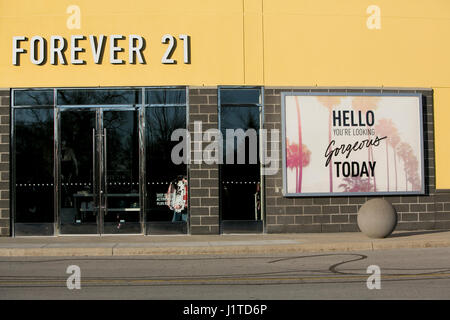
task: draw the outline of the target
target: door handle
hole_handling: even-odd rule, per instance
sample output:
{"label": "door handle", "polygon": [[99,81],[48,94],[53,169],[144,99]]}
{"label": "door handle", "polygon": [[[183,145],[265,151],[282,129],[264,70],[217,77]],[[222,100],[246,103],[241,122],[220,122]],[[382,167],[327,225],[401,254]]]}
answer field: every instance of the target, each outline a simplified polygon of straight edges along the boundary
{"label": "door handle", "polygon": [[98,183],[96,180],[96,172],[97,174],[96,166],[96,135],[95,128],[93,128],[92,131],[92,189],[93,199],[92,199],[94,204],[93,209],[94,216],[98,217],[97,218],[97,224],[99,221],[99,217],[98,212],[99,214],[99,209],[97,195],[97,187]]}
{"label": "door handle", "polygon": [[96,174],[95,163],[96,165],[95,158],[95,154],[96,156],[95,149],[95,128],[93,128],[92,131],[92,174],[93,172],[92,180],[92,184],[94,200],[95,201],[96,194],[95,181]]}
{"label": "door handle", "polygon": [[104,136],[103,143],[104,161],[105,180],[105,193],[107,193],[107,130],[105,127],[104,129],[103,138]]}
{"label": "door handle", "polygon": [[103,137],[103,142],[104,162],[104,190],[101,190],[101,193],[104,194],[104,198],[103,202],[105,213],[106,215],[107,205],[107,181],[108,177],[107,168],[107,130],[108,129],[104,128]]}

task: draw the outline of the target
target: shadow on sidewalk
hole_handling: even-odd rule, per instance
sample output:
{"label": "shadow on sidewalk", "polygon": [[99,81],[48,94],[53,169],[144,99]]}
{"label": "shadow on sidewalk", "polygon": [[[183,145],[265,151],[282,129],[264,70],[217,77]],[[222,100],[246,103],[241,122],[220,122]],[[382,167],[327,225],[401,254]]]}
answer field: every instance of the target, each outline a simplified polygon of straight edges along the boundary
{"label": "shadow on sidewalk", "polygon": [[392,234],[386,238],[388,238],[403,237],[417,235],[431,234],[436,233],[449,232],[450,230],[430,230],[428,231],[413,231],[407,232],[399,231],[402,233],[398,233]]}

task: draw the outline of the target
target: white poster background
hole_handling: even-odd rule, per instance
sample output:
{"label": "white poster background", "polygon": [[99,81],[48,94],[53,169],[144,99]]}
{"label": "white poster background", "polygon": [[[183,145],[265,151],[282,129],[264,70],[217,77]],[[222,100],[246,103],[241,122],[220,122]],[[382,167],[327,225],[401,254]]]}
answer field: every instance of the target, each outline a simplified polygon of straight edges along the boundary
{"label": "white poster background", "polygon": [[[332,110],[338,111],[348,110],[354,112],[354,119],[358,120],[358,112],[351,106],[355,98],[362,97],[345,95],[340,96],[320,95],[286,95],[284,103],[284,136],[285,150],[284,154],[285,178],[285,193],[292,195],[315,194],[330,193],[330,186],[329,167],[325,167],[326,160],[325,153],[329,144],[329,115],[331,111],[319,101],[318,97],[338,97],[339,103],[333,105]],[[396,127],[400,141],[409,145],[412,151],[412,155],[418,162],[417,174],[419,179],[419,187],[412,185],[405,173],[405,165],[396,148],[396,158],[394,162],[394,150],[390,145],[386,153],[386,143],[388,138],[381,141],[378,147],[372,146],[373,159],[376,163],[375,168],[375,182],[371,176],[371,184],[375,184],[370,191],[361,193],[408,193],[412,192],[419,193],[423,191],[423,169],[421,135],[421,114],[420,95],[413,96],[364,96],[369,105],[376,105],[373,109],[375,120],[374,127],[364,126],[334,126],[331,121],[331,139],[336,141],[334,148],[339,148],[342,144],[346,145],[367,139],[373,139],[377,136],[382,137],[375,129],[375,136],[359,135],[354,135],[354,129],[364,129],[375,128],[381,119],[390,119]],[[302,168],[301,181],[301,194],[296,189],[296,177],[298,170],[286,167],[287,141],[298,145],[298,132],[299,132],[296,98],[300,109],[302,144],[310,150],[310,162]],[[341,153],[337,156],[333,156],[332,179],[333,193],[346,193],[342,184],[350,185],[341,174],[338,178],[334,162],[339,161],[357,162],[361,165],[369,160],[368,149],[364,148],[357,151],[353,151],[347,160],[346,155]],[[335,135],[332,129],[349,129],[352,135]],[[367,118],[363,112],[363,119]],[[389,162],[389,175],[387,175],[388,169]]]}

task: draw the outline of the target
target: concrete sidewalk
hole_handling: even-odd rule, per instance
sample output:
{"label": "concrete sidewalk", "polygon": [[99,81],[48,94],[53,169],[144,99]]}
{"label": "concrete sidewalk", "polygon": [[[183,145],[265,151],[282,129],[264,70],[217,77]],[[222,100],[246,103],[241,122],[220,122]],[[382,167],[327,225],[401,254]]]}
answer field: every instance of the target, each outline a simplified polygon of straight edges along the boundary
{"label": "concrete sidewalk", "polygon": [[433,231],[401,231],[395,232],[389,237],[385,239],[371,239],[361,233],[314,233],[292,234],[224,235],[187,235],[165,236],[76,236],[0,238],[0,256],[6,257],[31,256],[120,256],[143,255],[186,255],[209,254],[247,254],[340,251],[360,251],[388,249],[409,248],[450,247],[450,231],[440,230]]}

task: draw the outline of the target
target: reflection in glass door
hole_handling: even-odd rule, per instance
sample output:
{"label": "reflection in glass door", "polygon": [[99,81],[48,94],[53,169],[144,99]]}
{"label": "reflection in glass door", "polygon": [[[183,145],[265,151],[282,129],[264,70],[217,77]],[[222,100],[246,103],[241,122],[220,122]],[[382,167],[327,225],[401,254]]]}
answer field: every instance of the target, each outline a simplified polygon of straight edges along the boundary
{"label": "reflection in glass door", "polygon": [[101,108],[61,108],[60,115],[60,149],[59,153],[60,167],[60,234],[104,234],[127,233],[141,233],[141,218],[139,202],[139,165],[138,112],[134,109],[105,110]]}
{"label": "reflection in glass door", "polygon": [[[222,106],[221,111],[221,128],[224,139],[223,163],[220,167],[222,223],[222,228],[223,232],[262,232],[262,223],[260,199],[260,181],[259,143],[260,111],[259,106]],[[238,130],[240,129],[249,134],[244,139],[232,138],[235,141],[227,142],[226,129]],[[245,159],[244,163],[239,163],[238,155],[238,151],[245,151]],[[235,158],[232,164],[225,159]],[[229,143],[234,147],[227,149]]]}
{"label": "reflection in glass door", "polygon": [[139,136],[138,113],[136,110],[125,110],[121,110],[103,111],[103,117],[104,171],[105,175],[104,180],[104,189],[99,191],[104,197],[105,207],[103,221],[103,233],[109,234],[122,233],[141,233],[141,220],[139,190]]}
{"label": "reflection in glass door", "polygon": [[59,169],[60,173],[60,209],[59,213],[60,217],[60,234],[94,234],[98,233],[98,211],[99,203],[97,197],[94,196],[95,192],[94,183],[94,172],[98,163],[95,148],[97,136],[97,112],[94,110],[81,109],[61,109],[60,114]]}
{"label": "reflection in glass door", "polygon": [[[224,138],[223,145],[223,164],[219,165],[221,223],[221,233],[256,233],[263,232],[263,209],[261,192],[262,188],[261,170],[259,152],[260,154],[260,142],[259,133],[262,123],[261,119],[262,109],[260,101],[261,93],[260,89],[220,89],[220,129]],[[234,134],[228,136],[230,132]]]}
{"label": "reflection in glass door", "polygon": [[177,129],[187,128],[187,87],[155,88],[142,88],[78,88],[46,89],[12,89],[11,105],[11,148],[11,164],[11,208],[13,235],[105,234],[158,234],[187,233],[189,223],[187,163],[176,164],[171,161],[171,150],[180,142],[171,140],[172,133]]}

